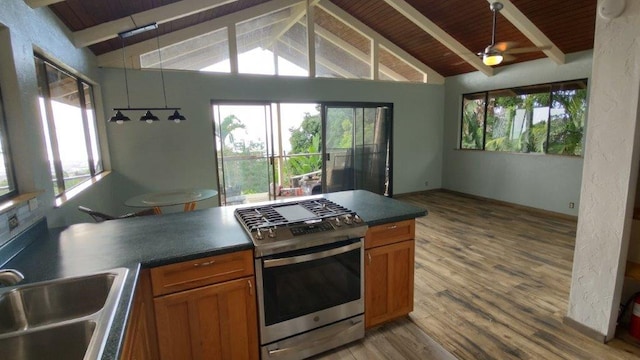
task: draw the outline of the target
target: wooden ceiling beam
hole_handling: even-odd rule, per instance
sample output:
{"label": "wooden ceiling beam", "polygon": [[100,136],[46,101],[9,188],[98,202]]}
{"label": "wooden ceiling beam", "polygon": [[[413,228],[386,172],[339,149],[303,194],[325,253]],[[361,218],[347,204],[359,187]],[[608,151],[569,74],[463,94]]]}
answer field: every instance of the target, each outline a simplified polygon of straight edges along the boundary
{"label": "wooden ceiling beam", "polygon": [[[565,54],[532,22],[509,0],[499,0],[503,5],[503,9],[499,12],[509,21],[537,47],[550,47],[550,48],[542,51],[551,59],[558,64],[565,64]],[[487,0],[490,5],[498,0]]]}
{"label": "wooden ceiling beam", "polygon": [[42,7],[61,2],[66,0],[24,0],[27,5],[34,9],[37,8]]}
{"label": "wooden ceiling beam", "polygon": [[412,22],[448,48],[461,58],[478,70],[488,76],[494,75],[494,69],[484,64],[481,59],[454,38],[409,4],[403,0],[384,0],[387,4],[391,6]]}
{"label": "wooden ceiling beam", "polygon": [[318,4],[322,9],[344,22],[348,24],[363,34],[370,38],[374,38],[378,43],[394,54],[415,69],[426,74],[427,76],[427,83],[436,84],[444,84],[444,77],[440,74],[417,59],[363,23],[339,7],[327,0],[321,0]]}
{"label": "wooden ceiling beam", "polygon": [[117,37],[119,33],[152,23],[160,24],[185,17],[200,12],[231,3],[238,1],[236,0],[183,0],[155,8],[126,17],[100,24],[83,30],[77,31],[72,34],[74,45],[78,48],[85,47],[91,45]]}
{"label": "wooden ceiling beam", "polygon": [[[292,6],[300,2],[300,0],[275,0],[264,3],[227,15],[160,36],[160,40],[161,46],[168,46],[226,27],[235,25],[235,23],[244,21],[279,10],[283,8]],[[154,38],[125,47],[125,53],[128,58],[127,65],[129,67],[136,62],[131,62],[130,58],[134,58],[151,51],[157,50],[157,40]],[[97,65],[103,67],[122,67],[122,50],[118,49],[101,55],[97,57]]]}

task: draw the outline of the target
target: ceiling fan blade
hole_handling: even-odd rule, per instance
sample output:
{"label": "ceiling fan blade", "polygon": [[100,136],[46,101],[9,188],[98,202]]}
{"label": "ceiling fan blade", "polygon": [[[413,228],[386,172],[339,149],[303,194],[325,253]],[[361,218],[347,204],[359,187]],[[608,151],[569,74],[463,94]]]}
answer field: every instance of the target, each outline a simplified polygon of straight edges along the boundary
{"label": "ceiling fan blade", "polygon": [[505,42],[498,42],[493,45],[492,48],[497,51],[502,52],[506,51],[517,46],[517,42],[509,41]]}
{"label": "ceiling fan blade", "polygon": [[517,59],[515,56],[507,54],[503,54],[503,62],[511,62]]}
{"label": "ceiling fan blade", "polygon": [[516,54],[532,52],[541,51],[546,50],[551,48],[551,46],[543,46],[539,47],[533,47],[513,48],[504,51],[503,53],[506,54]]}

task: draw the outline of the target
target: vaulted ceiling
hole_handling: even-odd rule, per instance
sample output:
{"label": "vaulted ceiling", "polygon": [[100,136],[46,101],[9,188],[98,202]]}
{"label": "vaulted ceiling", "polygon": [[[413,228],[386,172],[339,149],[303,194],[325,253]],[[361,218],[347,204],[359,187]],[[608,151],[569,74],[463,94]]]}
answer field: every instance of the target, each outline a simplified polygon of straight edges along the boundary
{"label": "vaulted ceiling", "polygon": [[[477,71],[492,75],[494,69],[483,64],[477,54],[491,43],[492,15],[488,5],[496,0],[308,0],[312,5],[317,4],[323,8],[343,15],[342,21],[359,23],[393,44],[403,52],[443,77]],[[165,37],[177,32],[204,28],[218,21],[225,21],[240,13],[289,6],[297,2],[289,0],[79,0],[24,0],[32,7],[48,6],[72,32],[73,40],[77,47],[87,46],[96,56],[103,57],[121,50],[121,41],[117,33],[153,22],[158,22],[158,34]],[[505,7],[497,16],[496,40],[515,42],[520,47],[544,46],[545,50],[518,54],[513,63],[548,57],[550,62],[563,63],[566,54],[593,48],[597,0],[501,0]],[[127,38],[128,47],[156,38],[156,32],[146,32]]]}

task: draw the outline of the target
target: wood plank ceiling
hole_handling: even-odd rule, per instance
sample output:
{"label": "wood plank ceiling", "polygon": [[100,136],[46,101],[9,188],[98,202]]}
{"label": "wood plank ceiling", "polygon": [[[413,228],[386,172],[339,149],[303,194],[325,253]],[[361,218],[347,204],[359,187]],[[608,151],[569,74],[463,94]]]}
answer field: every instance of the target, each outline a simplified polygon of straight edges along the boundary
{"label": "wood plank ceiling", "polygon": [[[446,77],[478,70],[449,47],[444,45],[389,4],[401,1],[379,0],[329,0],[333,3],[432,69]],[[586,50],[593,48],[597,0],[582,0],[578,2],[569,0],[510,0],[511,4],[538,28],[564,54]],[[492,18],[488,0],[407,0],[402,2],[412,7],[464,46],[466,54],[481,52],[491,41]],[[134,1],[120,0],[107,1],[101,0],[59,0],[48,6],[73,33],[79,31],[155,8],[174,3],[179,0],[138,0]],[[158,29],[160,36],[243,10],[270,1],[266,0],[239,0],[160,24]],[[499,13],[497,21],[496,41],[514,41],[521,47],[531,47],[535,44],[504,16]],[[122,48],[120,38],[115,37],[89,46],[93,54],[100,55]],[[544,58],[546,53],[539,51],[517,55],[512,63]],[[155,32],[147,32],[126,39],[127,46],[155,37]]]}

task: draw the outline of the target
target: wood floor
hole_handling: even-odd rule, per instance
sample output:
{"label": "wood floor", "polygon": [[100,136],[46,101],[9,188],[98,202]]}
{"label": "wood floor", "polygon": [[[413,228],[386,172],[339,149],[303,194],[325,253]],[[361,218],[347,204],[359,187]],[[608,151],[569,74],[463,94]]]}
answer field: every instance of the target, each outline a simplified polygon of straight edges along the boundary
{"label": "wood floor", "polygon": [[395,198],[429,209],[429,216],[417,219],[416,236],[415,308],[409,317],[368,331],[365,340],[335,350],[316,359],[449,359],[450,355],[441,348],[460,359],[640,359],[640,347],[616,339],[605,345],[591,339],[562,323],[562,318],[567,312],[575,237],[576,221],[558,216],[441,191],[433,191],[420,194]]}

